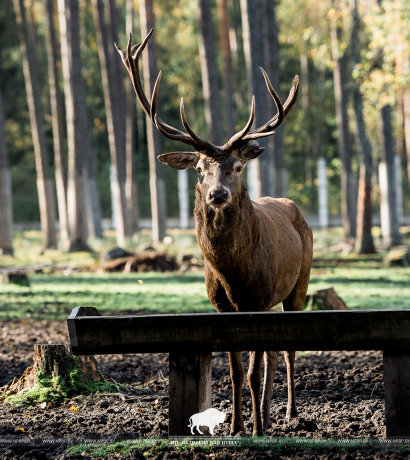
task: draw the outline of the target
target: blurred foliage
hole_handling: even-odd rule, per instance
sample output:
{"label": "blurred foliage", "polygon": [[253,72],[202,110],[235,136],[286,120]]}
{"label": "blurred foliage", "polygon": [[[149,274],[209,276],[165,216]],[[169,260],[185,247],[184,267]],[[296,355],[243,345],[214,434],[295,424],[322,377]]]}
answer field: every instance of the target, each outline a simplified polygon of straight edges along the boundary
{"label": "blurred foliage", "polygon": [[[324,155],[328,165],[330,214],[340,214],[340,185],[341,163],[338,152],[331,51],[330,44],[330,22],[336,20],[343,30],[340,53],[349,53],[351,14],[349,1],[290,0],[276,3],[279,29],[281,81],[281,93],[284,100],[295,74],[301,75],[300,56],[304,52],[308,56],[309,92],[309,117],[305,120],[300,99],[284,123],[285,162],[288,173],[289,197],[299,205],[304,213],[317,213],[317,182],[313,164],[313,184],[306,181],[306,143],[310,146],[313,160]],[[397,89],[409,86],[409,70],[403,70],[403,63],[410,53],[410,4],[404,0],[384,1],[381,8],[372,0],[358,0],[364,26],[361,36],[362,62],[348,72],[351,77],[361,83],[364,99],[365,117],[376,160],[378,153],[377,109],[386,102],[392,104],[394,121]],[[171,125],[180,128],[179,101],[184,96],[187,117],[194,130],[206,138],[206,133],[198,45],[197,0],[181,0],[177,2],[154,0],[154,7],[156,24],[154,37],[157,56],[157,66],[163,73],[159,94],[158,112]],[[8,152],[12,170],[14,205],[14,220],[18,222],[39,220],[33,150],[21,59],[12,0],[2,0],[0,4],[0,83],[4,101]],[[89,127],[103,217],[111,217],[110,174],[110,158],[104,101],[98,52],[90,0],[80,0],[83,72],[85,80]],[[243,50],[241,18],[239,0],[229,2],[230,15],[232,62],[232,81],[235,110],[235,126],[237,130],[244,126],[249,115],[249,99]],[[51,166],[54,167],[44,27],[43,0],[30,0],[35,29],[44,114],[44,125]],[[149,169],[145,130],[145,116],[139,107],[135,128],[139,130],[135,159],[140,217],[150,217]],[[168,216],[178,216],[177,172],[164,166]],[[121,44],[124,48],[127,38],[125,28],[125,0],[117,0]],[[213,0],[215,46],[219,69],[221,100],[223,95],[216,4]],[[134,43],[140,39],[138,0],[134,0]],[[189,170],[190,210],[193,211],[196,173]],[[163,152],[175,151],[177,143],[163,137]],[[355,148],[352,144],[353,170],[357,179],[358,169]],[[124,82],[130,79],[123,68]],[[375,211],[378,206],[375,186]],[[404,183],[408,190],[407,180],[403,171]],[[178,145],[177,150],[184,149],[184,145]],[[410,206],[406,199],[405,210]]]}

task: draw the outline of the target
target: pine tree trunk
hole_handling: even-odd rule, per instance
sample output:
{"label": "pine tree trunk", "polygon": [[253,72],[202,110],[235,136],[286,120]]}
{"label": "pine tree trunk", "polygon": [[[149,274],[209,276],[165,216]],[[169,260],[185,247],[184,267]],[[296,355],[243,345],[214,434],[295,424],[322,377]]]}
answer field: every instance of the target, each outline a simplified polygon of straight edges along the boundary
{"label": "pine tree trunk", "polygon": [[[372,227],[372,178],[373,172],[372,149],[371,144],[367,136],[363,113],[363,101],[359,82],[353,81],[353,101],[356,124],[355,136],[356,148],[359,155],[360,163],[360,172],[358,196],[357,217],[357,229],[355,245],[355,250],[362,254],[372,254],[376,252],[371,231]],[[360,62],[360,41],[359,37],[360,27],[360,21],[357,8],[357,0],[354,0],[353,15],[351,34],[352,68]]]}
{"label": "pine tree trunk", "polygon": [[[92,237],[100,239],[103,237],[101,210],[97,186],[97,182],[95,177],[93,155],[93,151],[89,134],[88,123],[87,109],[85,101],[85,94],[84,83],[81,84],[84,92],[84,101],[81,107],[83,112],[82,116],[85,121],[84,130],[84,138],[87,143],[87,152],[86,163],[87,175],[85,195],[86,217],[88,237]],[[86,9],[86,0],[79,0],[80,41],[81,57],[86,59],[87,47],[86,18],[87,14]]]}
{"label": "pine tree trunk", "polygon": [[[136,107],[135,94],[131,80],[129,80],[127,86],[126,111],[126,143],[125,147],[126,163],[126,186],[127,210],[129,217],[131,235],[134,235],[138,230],[137,188],[134,177],[134,153],[136,149],[136,135],[135,131]],[[126,33],[133,33],[133,0],[126,0]]]}
{"label": "pine tree trunk", "polygon": [[342,175],[341,179],[342,197],[342,219],[345,236],[346,238],[355,237],[356,231],[356,200],[355,185],[351,167],[351,153],[348,126],[347,105],[347,84],[346,69],[347,61],[346,54],[339,56],[339,36],[341,31],[337,24],[332,22],[331,36],[332,54],[333,60],[336,64],[333,69],[335,98],[336,104],[336,114],[338,130],[338,141],[339,151],[342,162]]}
{"label": "pine tree trunk", "polygon": [[229,36],[229,14],[227,0],[217,0],[217,4],[219,29],[219,39],[222,59],[223,79],[225,98],[225,111],[226,117],[227,137],[230,138],[235,134],[234,119],[234,110],[232,94],[232,64],[230,43]]}
{"label": "pine tree trunk", "polygon": [[46,149],[45,138],[43,128],[43,112],[38,77],[38,65],[33,41],[31,40],[27,21],[24,0],[14,0],[14,7],[17,19],[21,50],[23,58],[23,66],[32,133],[37,175],[37,186],[40,210],[41,228],[42,226],[44,246],[50,248],[56,246],[55,212],[51,178],[49,171],[48,157]]}
{"label": "pine tree trunk", "polygon": [[63,125],[63,112],[61,102],[61,92],[60,90],[57,66],[58,56],[58,47],[54,21],[55,17],[54,0],[44,0],[45,21],[48,64],[48,71],[50,91],[50,100],[52,120],[55,167],[55,172],[57,195],[58,210],[60,227],[60,237],[64,247],[68,247],[69,243],[68,219],[67,214],[67,178],[66,157],[64,148]]}
{"label": "pine tree trunk", "polygon": [[313,185],[313,171],[312,144],[310,134],[310,113],[309,90],[309,83],[308,60],[306,52],[300,55],[301,67],[301,83],[302,103],[304,118],[303,116],[303,121],[304,127],[307,137],[304,147],[305,167],[306,185],[311,186]]}
{"label": "pine tree trunk", "polygon": [[[279,32],[276,17],[276,2],[269,0],[259,0],[261,23],[262,28],[263,46],[265,69],[277,94],[281,97],[280,84],[279,45]],[[283,124],[275,128],[276,134],[267,138],[269,149],[271,167],[270,172],[274,175],[269,183],[270,196],[283,197],[287,197],[287,174],[284,159]],[[265,90],[265,95],[267,103],[267,119],[271,119],[277,110],[273,100],[269,93]]]}
{"label": "pine tree trunk", "polygon": [[[403,93],[403,107],[404,127],[405,149],[407,161],[407,172],[408,182],[410,185],[410,89],[406,88]],[[406,58],[403,64],[403,71],[406,75],[410,70],[410,59]]]}
{"label": "pine tree trunk", "polygon": [[81,69],[80,52],[79,21],[79,7],[78,0],[58,0],[58,6],[62,67],[64,83],[68,142],[67,206],[69,229],[69,251],[75,251],[88,250],[87,239],[86,204],[87,188],[87,159],[89,142],[85,137],[86,118],[84,120],[84,83]]}
{"label": "pine tree trunk", "polygon": [[0,87],[0,255],[13,255],[12,236],[12,198],[11,173],[8,166],[6,141],[5,134],[4,124],[3,101]]}
{"label": "pine tree trunk", "polygon": [[[255,122],[255,126],[261,126],[268,120],[266,106],[266,95],[267,89],[261,72],[259,67],[264,67],[263,58],[263,46],[261,30],[261,23],[258,5],[250,0],[241,0],[241,12],[243,33],[244,49],[248,77],[249,93],[249,101],[254,94],[256,107]],[[265,152],[258,158],[254,160],[247,166],[248,170],[248,186],[251,199],[255,199],[260,197],[269,195],[271,193],[273,176],[272,172],[273,170],[270,158],[268,142],[266,138],[262,138],[257,140],[260,146],[265,148]]]}
{"label": "pine tree trunk", "polygon": [[208,133],[208,138],[214,145],[223,145],[223,140],[222,127],[221,110],[219,102],[220,97],[219,92],[218,75],[214,45],[213,23],[210,0],[199,0],[198,4],[197,17],[200,31],[199,36],[199,50],[202,76],[203,94],[205,106],[205,117]]}
{"label": "pine tree trunk", "polygon": [[[147,134],[150,170],[150,186],[153,238],[154,244],[162,241],[165,236],[166,226],[165,184],[163,178],[162,165],[156,158],[162,153],[161,142],[161,135],[151,121],[147,121]],[[158,75],[156,63],[154,36],[149,41],[146,49],[142,55],[143,61],[143,70],[145,93],[152,94],[156,79]],[[141,29],[141,36],[145,37],[154,26],[154,16],[152,0],[140,0],[139,6]]]}
{"label": "pine tree trunk", "polygon": [[116,180],[114,184],[117,190],[115,196],[117,201],[116,206],[115,226],[117,237],[117,243],[120,247],[124,247],[126,243],[126,238],[129,234],[125,189],[125,125],[121,125],[121,120],[118,115],[119,111],[119,97],[113,71],[113,55],[109,50],[107,40],[107,30],[104,15],[104,5],[102,0],[92,0],[93,15],[97,36],[99,57],[101,68],[103,86],[107,120],[107,124],[111,156],[111,160],[116,172]]}

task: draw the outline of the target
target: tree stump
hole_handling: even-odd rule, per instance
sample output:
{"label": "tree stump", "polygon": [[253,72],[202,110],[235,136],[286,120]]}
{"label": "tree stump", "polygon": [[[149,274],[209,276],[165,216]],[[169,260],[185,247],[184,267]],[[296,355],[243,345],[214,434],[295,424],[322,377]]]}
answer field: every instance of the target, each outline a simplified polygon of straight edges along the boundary
{"label": "tree stump", "polygon": [[392,247],[385,257],[383,261],[384,267],[401,266],[406,267],[410,266],[410,248],[404,245],[400,246]]}
{"label": "tree stump", "polygon": [[311,295],[306,296],[305,304],[307,305],[304,309],[305,311],[316,310],[349,310],[344,302],[336,293],[332,287],[321,289],[316,291]]}
{"label": "tree stump", "polygon": [[19,404],[21,403],[61,401],[79,394],[89,394],[96,391],[105,392],[118,392],[119,388],[104,377],[93,355],[73,357],[70,345],[36,344],[34,348],[34,364],[25,370],[20,379],[15,378],[1,389],[0,393],[7,402]]}
{"label": "tree stump", "polygon": [[0,275],[1,284],[17,284],[17,285],[29,287],[30,285],[29,280],[26,274],[24,273],[20,273],[17,272],[13,273],[4,273]]}

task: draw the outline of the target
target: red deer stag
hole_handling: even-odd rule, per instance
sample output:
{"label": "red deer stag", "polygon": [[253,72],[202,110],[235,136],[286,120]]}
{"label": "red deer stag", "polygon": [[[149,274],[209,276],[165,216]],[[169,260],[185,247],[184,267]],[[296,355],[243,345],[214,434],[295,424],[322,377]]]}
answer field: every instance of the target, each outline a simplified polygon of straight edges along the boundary
{"label": "red deer stag", "polygon": [[[247,162],[258,157],[263,151],[256,139],[274,134],[273,129],[279,125],[290,110],[296,100],[299,82],[296,75],[288,98],[283,106],[266,73],[261,69],[268,89],[276,104],[278,113],[263,126],[250,131],[255,115],[255,103],[253,97],[250,117],[245,127],[220,148],[199,137],[191,128],[185,115],[183,98],[180,107],[182,122],[187,134],[166,124],[156,113],[156,103],[161,74],[157,78],[150,104],[143,91],[138,68],[138,60],[152,34],[152,30],[142,42],[133,46],[131,34],[126,51],[116,47],[129,73],[141,106],[160,132],[168,138],[183,142],[193,148],[194,152],[177,152],[162,154],[157,158],[162,162],[178,170],[194,167],[198,171],[199,180],[196,186],[195,215],[196,235],[205,260],[205,281],[209,299],[218,312],[249,312],[266,311],[282,302],[284,311],[300,311],[307,291],[312,261],[312,232],[297,206],[291,200],[266,197],[253,201],[249,197],[241,176]],[[277,365],[279,352],[275,351],[251,352],[248,379],[251,392],[254,418],[253,434],[259,436],[270,427],[270,408],[274,377]],[[232,351],[229,355],[233,394],[233,414],[231,428],[232,435],[245,430],[242,411],[242,391],[244,372],[241,353]],[[287,419],[297,417],[294,382],[294,369],[295,351],[285,352],[288,389]],[[260,403],[261,369],[263,358],[265,367],[262,403]]]}

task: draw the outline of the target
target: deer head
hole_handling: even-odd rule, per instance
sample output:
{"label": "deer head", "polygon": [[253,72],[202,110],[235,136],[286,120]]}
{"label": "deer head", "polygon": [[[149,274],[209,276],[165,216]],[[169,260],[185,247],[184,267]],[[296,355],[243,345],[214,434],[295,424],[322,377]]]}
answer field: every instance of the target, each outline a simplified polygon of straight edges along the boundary
{"label": "deer head", "polygon": [[202,190],[202,195],[210,207],[224,207],[231,202],[242,184],[241,174],[247,162],[258,157],[265,149],[260,147],[256,139],[275,134],[274,128],[281,123],[296,101],[299,84],[299,77],[295,76],[289,95],[283,106],[265,71],[261,68],[268,90],[275,102],[278,112],[273,118],[259,128],[250,131],[255,117],[255,97],[252,98],[251,113],[248,121],[245,127],[237,133],[223,146],[216,146],[203,139],[192,130],[186,118],[183,98],[181,98],[180,110],[182,123],[187,133],[185,133],[165,123],[156,112],[156,104],[161,76],[160,71],[154,87],[150,104],[143,91],[139,72],[138,61],[152,34],[153,28],[142,42],[132,46],[132,37],[130,33],[127,48],[124,52],[115,42],[115,46],[130,76],[138,99],[143,109],[152,122],[163,135],[170,139],[176,140],[193,147],[194,152],[175,152],[159,155],[157,159],[175,169],[182,170],[192,167],[196,168],[199,175],[199,183]]}

